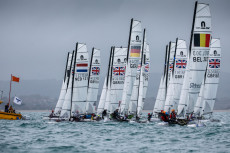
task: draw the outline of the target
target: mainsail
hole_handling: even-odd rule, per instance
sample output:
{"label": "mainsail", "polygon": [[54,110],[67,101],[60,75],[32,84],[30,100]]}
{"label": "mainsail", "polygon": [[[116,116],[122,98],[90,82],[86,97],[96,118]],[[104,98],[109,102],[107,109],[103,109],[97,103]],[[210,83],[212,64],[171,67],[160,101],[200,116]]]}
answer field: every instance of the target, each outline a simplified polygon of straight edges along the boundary
{"label": "mainsail", "polygon": [[176,50],[174,58],[175,59],[174,61],[172,73],[171,72],[170,78],[171,78],[169,82],[168,88],[165,105],[164,109],[166,112],[170,112],[173,109],[177,108],[178,104],[179,98],[181,91],[182,84],[184,77],[185,70],[187,62],[187,55],[186,44],[184,40],[177,39],[176,42]]}
{"label": "mainsail", "polygon": [[99,83],[100,67],[101,60],[100,59],[100,50],[93,48],[92,52],[90,65],[89,72],[88,88],[87,95],[86,110],[86,114],[90,114],[95,113],[96,104],[98,92],[99,87]]}
{"label": "mainsail", "polygon": [[129,38],[128,50],[127,55],[127,61],[126,68],[125,81],[124,85],[125,87],[123,90],[122,101],[120,106],[119,111],[121,114],[127,114],[129,104],[133,87],[134,81],[136,76],[138,64],[140,59],[141,52],[141,48],[142,42],[140,38],[142,38],[142,34],[141,23],[140,21],[134,20],[132,18],[131,22]]}
{"label": "mainsail", "polygon": [[111,108],[110,110],[111,104],[110,105],[111,101],[111,90],[112,74],[112,68],[114,67],[112,67],[114,59],[114,48],[116,47],[111,47],[111,51],[112,53],[110,59],[111,57],[111,60],[108,69],[108,76],[107,80],[108,78],[107,87],[106,97],[105,101],[104,110],[107,110],[107,113],[110,114],[110,112]]}
{"label": "mainsail", "polygon": [[208,4],[198,3],[196,2],[194,11],[193,24],[191,35],[189,53],[189,68],[188,70],[186,69],[185,77],[184,82],[184,87],[184,91],[188,89],[188,94],[182,91],[179,103],[178,110],[178,115],[184,118],[186,114],[188,114],[192,113],[194,109],[194,105],[197,100],[206,69],[209,53],[209,49],[211,34],[211,16],[209,6]]}
{"label": "mainsail", "polygon": [[110,110],[108,110],[112,113],[118,108],[121,102],[122,98],[123,87],[124,87],[126,63],[127,52],[127,48],[117,47],[115,47],[114,52],[114,58],[112,67],[112,73],[111,90],[111,97]]}
{"label": "mainsail", "polygon": [[108,86],[109,80],[109,75],[111,68],[111,63],[113,51],[113,47],[112,47],[110,52],[109,61],[107,75],[105,78],[102,91],[101,94],[101,95],[98,106],[97,111],[97,115],[101,115],[104,109],[105,105],[106,98]]}
{"label": "mainsail", "polygon": [[89,67],[88,53],[86,45],[87,44],[79,43],[77,45],[77,51],[76,62],[74,66],[74,74],[72,96],[72,107],[71,109],[72,117],[75,113],[80,114],[85,114],[86,110],[87,91],[88,85],[88,71]]}
{"label": "mainsail", "polygon": [[76,60],[76,55],[77,47],[75,51],[73,51],[72,55],[72,59],[70,71],[71,75],[70,73],[69,83],[65,96],[63,104],[61,111],[60,117],[65,119],[69,119],[71,115],[70,113],[71,109],[72,99],[72,91],[73,81],[74,69],[74,65],[76,64],[74,64]]}
{"label": "mainsail", "polygon": [[214,105],[216,98],[217,91],[219,82],[220,72],[220,68],[221,52],[220,39],[212,39],[211,44],[209,55],[208,63],[205,75],[204,84],[203,82],[203,87],[200,94],[195,107],[193,112],[199,116],[211,113],[213,112]]}
{"label": "mainsail", "polygon": [[167,44],[166,47],[165,56],[164,69],[163,74],[161,78],[158,91],[154,107],[153,112],[153,114],[160,113],[162,109],[163,106],[161,104],[161,97],[163,96],[162,93],[163,87],[165,86],[164,84],[164,80],[167,74],[166,72],[167,72],[168,59],[169,53],[169,48]]}
{"label": "mainsail", "polygon": [[66,66],[65,73],[63,81],[62,86],[59,97],[58,101],[54,110],[54,112],[55,116],[59,116],[61,112],[62,107],[64,102],[65,97],[68,85],[70,76],[70,71],[72,59],[72,53],[68,53],[67,57]]}

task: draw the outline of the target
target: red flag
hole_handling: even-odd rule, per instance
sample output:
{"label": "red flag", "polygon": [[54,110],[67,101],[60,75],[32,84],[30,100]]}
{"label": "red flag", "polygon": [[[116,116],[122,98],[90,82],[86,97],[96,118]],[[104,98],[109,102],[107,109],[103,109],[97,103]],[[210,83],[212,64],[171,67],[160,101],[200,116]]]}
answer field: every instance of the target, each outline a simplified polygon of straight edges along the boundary
{"label": "red flag", "polygon": [[18,77],[13,76],[12,75],[11,80],[15,82],[19,82],[20,78]]}

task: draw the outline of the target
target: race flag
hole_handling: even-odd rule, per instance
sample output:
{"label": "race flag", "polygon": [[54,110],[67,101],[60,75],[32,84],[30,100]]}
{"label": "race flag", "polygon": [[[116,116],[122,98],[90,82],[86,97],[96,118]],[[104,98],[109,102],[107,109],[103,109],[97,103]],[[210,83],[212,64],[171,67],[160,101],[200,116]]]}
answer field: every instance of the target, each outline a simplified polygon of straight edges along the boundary
{"label": "race flag", "polygon": [[11,76],[11,81],[18,82],[19,82],[20,78],[19,77]]}
{"label": "race flag", "polygon": [[131,50],[130,57],[140,57],[140,54],[141,46],[131,46]]}
{"label": "race flag", "polygon": [[194,34],[194,47],[209,47],[210,43],[210,39],[211,35],[209,34]]}
{"label": "race flag", "polygon": [[17,97],[15,97],[13,102],[18,105],[21,105],[22,101],[22,100]]}

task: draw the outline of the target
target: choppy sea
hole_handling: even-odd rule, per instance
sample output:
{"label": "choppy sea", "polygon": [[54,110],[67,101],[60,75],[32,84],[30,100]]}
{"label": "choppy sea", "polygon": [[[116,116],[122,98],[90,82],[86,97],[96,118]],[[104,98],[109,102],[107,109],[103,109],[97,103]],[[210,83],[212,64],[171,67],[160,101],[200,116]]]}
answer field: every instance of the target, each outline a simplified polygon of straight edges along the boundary
{"label": "choppy sea", "polygon": [[0,120],[0,152],[48,152],[52,153],[65,152],[102,153],[114,153],[121,152],[130,153],[134,152],[141,153],[166,152],[210,152],[230,152],[230,112],[220,112],[214,113],[213,118],[221,119],[221,122],[207,122],[205,127],[190,127],[175,125],[177,126],[163,126],[158,124],[158,122],[147,123],[103,122],[51,122],[42,120],[42,116],[47,116],[48,113],[28,112],[23,114],[31,117],[31,120],[19,120],[15,121],[5,120]]}

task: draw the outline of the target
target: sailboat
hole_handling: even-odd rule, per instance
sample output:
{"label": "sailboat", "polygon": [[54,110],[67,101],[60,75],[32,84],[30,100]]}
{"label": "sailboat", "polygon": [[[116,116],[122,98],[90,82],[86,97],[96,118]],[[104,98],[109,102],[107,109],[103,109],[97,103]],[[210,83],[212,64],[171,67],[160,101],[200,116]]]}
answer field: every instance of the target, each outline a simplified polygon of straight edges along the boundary
{"label": "sailboat", "polygon": [[123,91],[121,104],[119,108],[119,114],[123,116],[127,115],[128,113],[129,103],[130,101],[133,88],[134,81],[136,77],[137,69],[139,62],[141,53],[142,43],[141,39],[142,35],[141,22],[133,19],[131,19],[130,31],[129,36],[129,40],[128,47],[126,68],[125,79],[124,87]]}
{"label": "sailboat", "polygon": [[54,110],[54,115],[50,118],[56,118],[54,117],[58,118],[61,112],[61,111],[63,104],[67,89],[69,83],[70,73],[71,73],[70,71],[72,60],[72,53],[69,52],[67,56],[66,66],[64,78],[63,80],[61,89],[58,101]]}
{"label": "sailboat", "polygon": [[210,114],[210,116],[213,112],[214,105],[215,103],[218,86],[219,83],[220,71],[221,52],[220,39],[212,39],[211,42],[209,55],[207,68],[206,70],[205,77],[202,84],[201,91],[199,95],[198,99],[194,108],[194,114],[199,118],[200,118],[204,115]]}
{"label": "sailboat", "polygon": [[171,74],[169,83],[168,88],[164,110],[165,111],[169,113],[170,113],[172,109],[176,109],[178,104],[179,98],[184,77],[185,70],[187,62],[187,57],[186,42],[183,40],[177,38],[176,43],[176,48],[174,56],[173,69]]}
{"label": "sailboat", "polygon": [[208,61],[210,43],[211,35],[211,18],[210,9],[208,4],[200,3],[196,2],[195,5],[194,13],[192,30],[191,35],[189,53],[189,70],[186,71],[187,75],[185,73],[185,79],[183,87],[184,86],[188,86],[183,88],[188,88],[187,93],[181,93],[181,95],[178,108],[178,115],[179,115],[181,119],[185,119],[187,115],[189,115],[193,113],[194,109],[195,102],[196,102],[200,92],[202,81],[204,80],[204,76],[206,69]]}
{"label": "sailboat", "polygon": [[99,83],[100,67],[101,60],[100,55],[100,50],[93,47],[92,52],[89,70],[88,88],[87,94],[86,109],[86,114],[94,114],[96,110],[96,104],[98,92],[99,87]]}
{"label": "sailboat", "polygon": [[10,103],[11,102],[10,99],[11,92],[12,82],[17,82],[19,83],[20,78],[18,77],[16,77],[11,74],[10,87],[9,97],[9,101],[5,106],[5,110],[4,112],[0,111],[0,119],[13,120],[18,120],[23,118],[23,116],[19,113],[15,111]]}
{"label": "sailboat", "polygon": [[[111,64],[113,56],[114,47],[111,47],[109,59],[108,69],[107,74],[104,81],[103,87],[100,98],[97,110],[97,115],[100,116],[102,115],[102,113],[107,106],[105,105],[106,101],[107,95],[110,95],[110,93],[107,93],[108,89],[108,87],[110,83],[109,81],[110,81]],[[107,100],[108,102],[108,99]]]}

